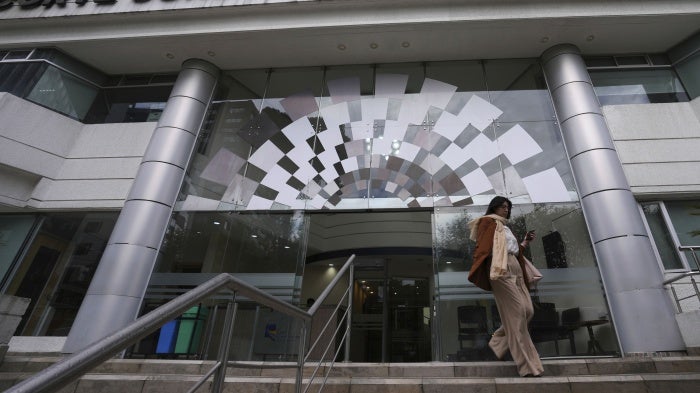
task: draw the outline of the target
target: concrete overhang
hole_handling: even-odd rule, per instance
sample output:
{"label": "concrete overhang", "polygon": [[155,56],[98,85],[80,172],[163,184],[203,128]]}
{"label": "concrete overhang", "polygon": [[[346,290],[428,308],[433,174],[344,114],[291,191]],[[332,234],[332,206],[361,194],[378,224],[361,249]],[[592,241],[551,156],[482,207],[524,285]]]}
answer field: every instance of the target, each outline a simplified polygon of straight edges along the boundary
{"label": "concrete overhang", "polygon": [[109,74],[162,72],[178,71],[183,60],[191,57],[206,59],[222,69],[240,69],[249,68],[498,58],[537,57],[546,49],[558,43],[574,43],[586,54],[663,53],[700,29],[700,1],[603,1],[599,0],[485,1],[422,1],[408,0],[386,1],[330,1],[309,1],[171,10],[138,11],[31,18],[0,19],[0,49],[53,46]]}

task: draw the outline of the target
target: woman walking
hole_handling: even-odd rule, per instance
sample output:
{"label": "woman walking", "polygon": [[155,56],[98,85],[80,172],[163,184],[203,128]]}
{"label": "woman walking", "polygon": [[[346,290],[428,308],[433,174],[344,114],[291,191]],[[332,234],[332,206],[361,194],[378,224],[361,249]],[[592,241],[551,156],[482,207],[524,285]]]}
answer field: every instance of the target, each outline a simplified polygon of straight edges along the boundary
{"label": "woman walking", "polygon": [[470,239],[477,241],[473,256],[473,262],[468,279],[480,288],[493,292],[502,325],[494,333],[488,345],[500,360],[509,351],[517,366],[519,375],[525,377],[540,377],[544,370],[538,354],[529,334],[528,323],[534,312],[529,293],[528,279],[524,264],[523,251],[535,237],[534,231],[528,232],[520,244],[506,224],[510,216],[512,204],[506,197],[497,196],[491,200],[485,215],[469,222]]}

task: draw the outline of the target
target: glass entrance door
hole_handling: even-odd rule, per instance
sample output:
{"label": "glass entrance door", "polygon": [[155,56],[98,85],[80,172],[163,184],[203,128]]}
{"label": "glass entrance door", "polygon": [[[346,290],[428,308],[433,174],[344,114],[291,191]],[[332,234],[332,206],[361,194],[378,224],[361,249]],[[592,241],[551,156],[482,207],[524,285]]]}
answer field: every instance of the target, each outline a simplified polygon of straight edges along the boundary
{"label": "glass entrance door", "polygon": [[[421,362],[433,360],[430,310],[434,285],[431,210],[411,210],[410,211],[354,212],[309,215],[309,239],[301,295],[302,299],[317,298],[350,255],[356,254],[353,288],[352,322],[350,360],[354,362]],[[321,307],[335,307],[341,294],[333,292]]]}
{"label": "glass entrance door", "polygon": [[[423,269],[430,264],[421,267],[420,261],[413,261],[418,265],[411,266],[399,261],[371,261],[369,265],[359,261],[355,271],[352,337],[353,343],[350,360],[360,362],[423,362],[431,360],[431,328],[429,271]],[[410,275],[411,271],[425,276]]]}

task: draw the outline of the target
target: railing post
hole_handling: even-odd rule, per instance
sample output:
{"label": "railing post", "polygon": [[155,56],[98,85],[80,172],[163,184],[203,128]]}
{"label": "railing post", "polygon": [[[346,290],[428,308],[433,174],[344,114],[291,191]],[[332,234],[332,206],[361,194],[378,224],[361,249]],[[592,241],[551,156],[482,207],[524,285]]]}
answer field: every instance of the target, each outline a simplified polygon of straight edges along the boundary
{"label": "railing post", "polygon": [[299,337],[299,343],[297,369],[295,384],[295,393],[302,393],[302,383],[304,371],[305,359],[306,340],[307,332],[307,321],[302,321]]}
{"label": "railing post", "polygon": [[352,326],[353,297],[354,293],[354,262],[349,269],[349,281],[348,306],[346,321],[347,326],[346,327],[347,331],[345,343],[345,348],[344,361],[349,363],[350,359],[351,340]]}
{"label": "railing post", "polygon": [[218,361],[220,365],[214,376],[210,391],[213,393],[220,393],[222,392],[227,370],[229,350],[238,305],[235,301],[236,297],[236,292],[233,293],[232,300],[227,303],[226,314],[218,351]]}
{"label": "railing post", "polygon": [[681,303],[678,297],[677,293],[673,284],[670,284],[670,288],[677,306],[678,313],[682,313]]}

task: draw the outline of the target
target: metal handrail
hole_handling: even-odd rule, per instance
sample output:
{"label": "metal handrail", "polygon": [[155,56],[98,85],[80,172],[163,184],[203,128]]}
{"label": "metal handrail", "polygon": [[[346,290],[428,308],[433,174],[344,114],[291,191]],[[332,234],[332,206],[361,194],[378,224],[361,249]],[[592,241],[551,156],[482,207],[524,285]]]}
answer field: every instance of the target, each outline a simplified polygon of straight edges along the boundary
{"label": "metal handrail", "polygon": [[[348,284],[340,300],[319,333],[317,338],[299,363],[299,368],[297,371],[297,376],[296,393],[306,393],[312,385],[317,373],[329,350],[336,340],[330,339],[308,380],[307,387],[302,390],[302,382],[303,370],[307,359],[325,333],[329,326],[332,319],[337,317],[341,305],[347,297],[347,307],[343,316],[346,323],[344,332],[339,346],[333,355],[330,366],[325,370],[323,382],[319,387],[319,393],[322,390],[334,365],[341,346],[344,342],[345,348],[345,361],[349,361],[350,345],[350,336],[352,308],[352,295],[351,291],[354,279],[354,262],[355,255],[353,254],[338,271],[333,279],[324,290],[308,311],[313,317],[326,299],[338,284],[347,271],[349,273]],[[337,337],[340,330],[340,326],[338,326],[332,336],[333,338]]]}
{"label": "metal handrail", "polygon": [[[214,365],[195,385],[189,392],[194,391],[213,375],[212,390],[222,390],[227,366],[228,349],[237,307],[231,307],[237,295],[241,295],[251,300],[292,317],[301,319],[302,323],[298,361],[300,366],[297,375],[297,392],[300,391],[303,372],[306,328],[321,303],[325,300],[347,270],[351,268],[355,255],[352,255],[320,296],[319,301],[306,311],[281,300],[227,273],[222,273],[139,318],[122,329],[93,344],[63,359],[5,391],[5,393],[38,393],[55,391],[69,384],[93,368],[118,354],[172,320],[183,314],[186,310],[213,295],[225,290],[233,291],[227,310],[224,331],[225,338],[220,346],[218,360]],[[350,270],[350,285],[352,285],[352,270]],[[352,301],[350,297],[348,302],[351,307]]]}
{"label": "metal handrail", "polygon": [[[700,250],[700,246],[678,246],[679,251],[691,251],[695,262],[699,270],[697,271],[691,271],[685,272],[665,280],[662,284],[665,286],[669,286],[676,304],[678,312],[683,312],[681,301],[695,297],[697,297],[700,301],[700,291],[695,276],[700,275],[700,261],[695,251]],[[688,285],[692,285],[695,293],[683,297],[679,297],[675,287],[673,284],[679,285],[683,284]],[[679,283],[677,282],[688,277],[690,277],[690,282]]]}
{"label": "metal handrail", "polygon": [[[305,324],[311,320],[312,315],[288,303],[282,301],[246,283],[227,273],[222,273],[188,292],[176,298],[139,318],[121,330],[67,357],[7,390],[6,393],[37,393],[55,391],[67,385],[101,363],[113,357],[156,330],[166,323],[182,314],[188,309],[212,295],[224,290],[230,290],[271,308],[293,317],[300,318]],[[225,373],[226,367],[220,367],[221,371]]]}

